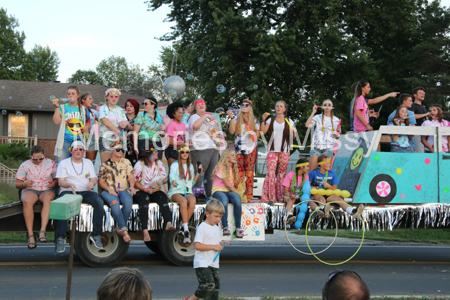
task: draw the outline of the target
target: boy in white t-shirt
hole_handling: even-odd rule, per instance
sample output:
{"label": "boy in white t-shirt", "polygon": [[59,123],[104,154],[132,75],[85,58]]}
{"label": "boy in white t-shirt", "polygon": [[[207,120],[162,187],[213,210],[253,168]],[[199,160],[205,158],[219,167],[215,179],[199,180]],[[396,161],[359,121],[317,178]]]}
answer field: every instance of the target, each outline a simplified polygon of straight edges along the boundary
{"label": "boy in white t-shirt", "polygon": [[199,283],[198,287],[194,294],[190,297],[185,298],[185,300],[197,300],[200,298],[205,299],[207,298],[212,300],[219,299],[220,283],[219,274],[219,261],[218,252],[222,251],[224,246],[227,247],[230,243],[221,240],[221,233],[219,227],[217,226],[220,222],[225,210],[223,204],[218,200],[213,198],[206,204],[206,220],[198,226],[194,241],[195,245],[194,267]]}

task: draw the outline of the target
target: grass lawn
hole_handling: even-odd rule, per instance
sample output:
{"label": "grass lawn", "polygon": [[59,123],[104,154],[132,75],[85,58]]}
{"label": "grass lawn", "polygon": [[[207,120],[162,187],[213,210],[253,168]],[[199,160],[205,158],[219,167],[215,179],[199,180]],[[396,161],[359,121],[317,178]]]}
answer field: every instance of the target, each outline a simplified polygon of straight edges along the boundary
{"label": "grass lawn", "polygon": [[[386,241],[409,242],[441,244],[450,244],[450,229],[443,229],[430,228],[426,229],[399,229],[380,231],[374,230],[366,231],[364,239],[381,240]],[[360,239],[362,236],[362,230],[361,232],[340,229],[338,232],[338,237],[352,238],[356,238]],[[308,231],[307,236],[335,236],[335,229],[327,229],[325,230],[316,230]],[[305,230],[299,230],[294,233],[301,235],[305,235]]]}
{"label": "grass lawn", "polygon": [[19,199],[18,192],[18,189],[13,186],[7,184],[2,182],[0,182],[0,205],[9,203],[20,200]]}

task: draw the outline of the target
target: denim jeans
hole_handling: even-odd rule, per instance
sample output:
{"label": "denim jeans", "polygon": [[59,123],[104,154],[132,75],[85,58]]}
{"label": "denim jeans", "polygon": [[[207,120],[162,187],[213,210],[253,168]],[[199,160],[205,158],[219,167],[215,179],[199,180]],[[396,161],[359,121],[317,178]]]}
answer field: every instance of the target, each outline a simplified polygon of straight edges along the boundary
{"label": "denim jeans", "polygon": [[225,208],[225,211],[222,217],[222,224],[223,228],[228,227],[228,204],[230,203],[234,206],[233,209],[233,216],[234,214],[236,228],[241,228],[241,220],[242,210],[241,199],[240,195],[234,192],[229,191],[229,192],[216,191],[212,196],[212,197],[217,199],[221,201]]}
{"label": "denim jeans", "polygon": [[416,151],[411,146],[405,147],[400,147],[393,145],[391,145],[391,152],[402,153],[413,153]]}
{"label": "denim jeans", "polygon": [[[82,192],[76,192],[76,194],[82,195],[83,198],[82,203],[86,203],[91,205],[94,209],[93,214],[93,235],[101,235],[102,232],[104,212],[103,207],[104,202],[103,201],[98,194],[92,191],[84,191]],[[65,238],[68,226],[67,221],[57,221],[57,237]],[[72,193],[71,191],[65,191],[60,194],[59,197]]]}
{"label": "denim jeans", "polygon": [[[116,196],[110,195],[108,191],[103,191],[100,195],[105,202],[111,209],[111,213],[114,218],[117,222],[120,230],[126,230],[127,228],[126,224],[130,216],[132,208],[133,200],[131,194],[127,191],[122,191]],[[111,202],[115,200],[118,202],[115,204],[111,205]],[[122,209],[120,209],[120,204],[122,204]]]}
{"label": "denim jeans", "polygon": [[55,161],[58,163],[62,161],[64,159],[71,157],[71,153],[69,149],[71,145],[72,142],[70,142],[64,141],[62,152],[62,156],[60,157],[56,157]]}

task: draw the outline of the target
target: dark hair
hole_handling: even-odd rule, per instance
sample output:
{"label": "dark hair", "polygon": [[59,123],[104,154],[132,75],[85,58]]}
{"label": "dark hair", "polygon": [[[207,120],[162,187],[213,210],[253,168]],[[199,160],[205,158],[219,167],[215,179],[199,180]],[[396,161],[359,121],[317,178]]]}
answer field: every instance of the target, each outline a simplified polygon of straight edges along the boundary
{"label": "dark hair", "polygon": [[152,300],[152,291],[149,283],[144,277],[143,273],[137,269],[124,267],[111,270],[107,276],[103,280],[97,291],[97,300],[120,300],[124,299],[133,300]]}
{"label": "dark hair", "polygon": [[[394,119],[396,119],[400,118],[400,110],[403,108],[407,109],[407,107],[402,105],[400,106],[396,109],[396,110],[395,114]],[[409,118],[408,116],[405,120],[405,126],[409,126],[410,125]],[[395,126],[394,120],[391,121],[394,123]]]}
{"label": "dark hair", "polygon": [[[286,109],[284,113],[285,121],[285,124],[283,132],[282,143],[282,148],[285,146],[289,146],[290,142],[290,127],[287,121],[286,122],[287,116],[287,106],[286,102],[282,100],[279,100],[275,103],[277,104],[280,102],[284,104],[284,106]],[[271,138],[272,137],[274,124],[276,117],[271,117],[271,122],[269,126],[268,130],[269,142]],[[270,151],[274,151],[274,143],[272,143],[270,147]]]}
{"label": "dark hair", "polygon": [[413,97],[409,94],[401,94],[399,97],[399,105],[402,106],[404,101],[406,101],[407,98],[410,97],[412,98]]}
{"label": "dark hair", "polygon": [[354,94],[354,98],[353,105],[351,109],[351,116],[353,119],[354,115],[354,110],[357,100],[362,94],[362,88],[366,86],[370,83],[366,80],[360,80],[357,84],[355,88]]}
{"label": "dark hair", "polygon": [[44,151],[42,147],[38,145],[36,145],[32,147],[30,152],[30,156],[33,156],[33,154],[40,153],[44,154]]}
{"label": "dark hair", "polygon": [[185,106],[182,103],[178,102],[174,102],[168,106],[166,110],[166,112],[167,116],[171,119],[174,119],[174,115],[176,111],[180,108],[182,108]]}
{"label": "dark hair", "polygon": [[126,110],[127,103],[130,102],[130,104],[134,107],[135,113],[136,116],[138,114],[140,109],[140,105],[138,101],[136,99],[132,98],[129,98],[125,101],[124,108]]}
{"label": "dark hair", "polygon": [[340,271],[335,271],[329,274],[329,278],[324,284],[322,290],[322,299],[325,300],[370,300],[370,291],[366,284],[356,272],[347,270],[338,270]]}
{"label": "dark hair", "polygon": [[[438,104],[434,104],[430,106],[430,109],[434,107],[437,109],[438,113],[437,116],[440,124],[443,120],[443,116],[442,105]],[[432,120],[431,114],[430,116],[430,120]]]}
{"label": "dark hair", "polygon": [[425,91],[424,90],[424,88],[422,87],[417,87],[412,90],[412,95],[416,95],[419,90]]}
{"label": "dark hair", "polygon": [[151,96],[147,96],[149,97],[145,97],[144,101],[147,99],[151,101],[149,102],[155,105],[155,110],[158,104],[158,102],[155,97]]}
{"label": "dark hair", "polygon": [[[296,165],[299,164],[308,162],[310,161],[304,158],[299,158],[297,162],[296,161]],[[297,172],[301,167],[296,167]]]}

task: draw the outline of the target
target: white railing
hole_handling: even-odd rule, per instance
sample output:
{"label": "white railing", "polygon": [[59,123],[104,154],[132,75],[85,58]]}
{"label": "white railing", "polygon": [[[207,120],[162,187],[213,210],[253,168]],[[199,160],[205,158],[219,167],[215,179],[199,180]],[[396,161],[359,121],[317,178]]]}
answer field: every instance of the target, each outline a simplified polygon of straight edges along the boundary
{"label": "white railing", "polygon": [[25,142],[25,146],[30,147],[30,148],[38,144],[38,136],[36,135],[33,137],[25,137],[5,136],[0,136],[0,144],[7,144],[12,143]]}
{"label": "white railing", "polygon": [[8,167],[0,163],[0,181],[12,186],[15,186],[16,178],[15,178],[17,170],[8,168]]}

